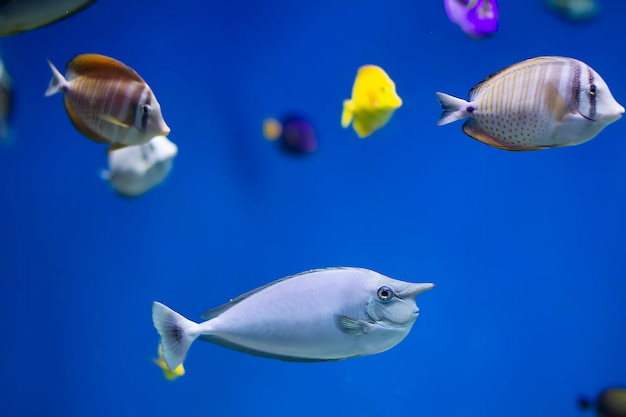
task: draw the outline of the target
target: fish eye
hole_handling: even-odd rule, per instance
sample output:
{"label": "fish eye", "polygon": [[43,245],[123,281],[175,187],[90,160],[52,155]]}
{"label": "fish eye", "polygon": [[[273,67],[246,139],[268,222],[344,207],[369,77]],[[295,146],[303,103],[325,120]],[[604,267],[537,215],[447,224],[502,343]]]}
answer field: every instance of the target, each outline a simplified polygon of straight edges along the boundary
{"label": "fish eye", "polygon": [[380,87],[380,91],[384,93],[387,90],[386,87],[382,86]]}
{"label": "fish eye", "polygon": [[596,93],[596,86],[595,84],[591,84],[590,86],[589,93],[591,95],[595,95]]}
{"label": "fish eye", "polygon": [[143,105],[142,108],[142,110],[144,114],[148,114],[149,115],[151,111],[151,107],[148,105]]}
{"label": "fish eye", "polygon": [[389,287],[385,286],[382,286],[378,289],[377,294],[378,296],[381,301],[387,301],[391,300],[394,296],[393,290]]}

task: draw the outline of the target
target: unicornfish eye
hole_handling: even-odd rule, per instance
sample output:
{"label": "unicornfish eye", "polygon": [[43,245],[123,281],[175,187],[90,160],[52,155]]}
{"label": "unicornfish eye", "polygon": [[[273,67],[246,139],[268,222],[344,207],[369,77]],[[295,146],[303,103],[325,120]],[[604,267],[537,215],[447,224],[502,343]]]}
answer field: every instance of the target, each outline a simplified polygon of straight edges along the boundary
{"label": "unicornfish eye", "polygon": [[589,91],[590,95],[595,95],[596,93],[596,86],[595,84],[591,84],[590,86],[590,90]]}
{"label": "unicornfish eye", "polygon": [[385,286],[381,286],[378,290],[377,292],[378,298],[382,301],[388,301],[392,299],[394,295],[393,290],[389,287]]}

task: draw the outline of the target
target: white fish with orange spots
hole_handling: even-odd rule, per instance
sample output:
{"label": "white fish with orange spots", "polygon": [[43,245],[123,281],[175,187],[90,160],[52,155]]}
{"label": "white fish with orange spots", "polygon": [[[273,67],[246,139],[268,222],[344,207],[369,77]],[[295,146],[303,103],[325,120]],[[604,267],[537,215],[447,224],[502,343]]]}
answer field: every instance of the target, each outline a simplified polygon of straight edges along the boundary
{"label": "white fish with orange spots", "polygon": [[83,134],[96,142],[113,144],[112,149],[128,146],[146,144],[156,136],[166,136],[171,132],[163,118],[160,105],[147,83],[131,68],[119,61],[106,56],[95,54],[82,54],[73,58],[66,66],[66,78],[62,75],[50,61],[48,62],[53,73],[53,77],[45,95],[50,96],[60,92],[64,93],[65,108],[74,126]]}
{"label": "white fish with orange spots", "polygon": [[437,125],[443,125],[467,118],[462,130],[471,137],[496,148],[514,151],[524,151],[576,145],[586,142],[598,135],[606,126],[620,118],[624,112],[624,108],[613,97],[607,84],[597,72],[583,62],[572,58],[552,56],[546,56],[529,59],[508,67],[490,76],[470,90],[468,101],[439,92],[435,93],[443,109]]}

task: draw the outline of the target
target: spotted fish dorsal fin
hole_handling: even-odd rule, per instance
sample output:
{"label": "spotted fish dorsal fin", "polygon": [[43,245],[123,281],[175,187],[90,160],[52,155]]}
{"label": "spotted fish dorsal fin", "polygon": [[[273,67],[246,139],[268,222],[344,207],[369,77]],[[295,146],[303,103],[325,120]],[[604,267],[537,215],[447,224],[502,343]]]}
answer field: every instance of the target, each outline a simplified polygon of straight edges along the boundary
{"label": "spotted fish dorsal fin", "polygon": [[473,138],[479,141],[496,148],[511,151],[526,151],[543,149],[546,147],[541,147],[517,146],[505,143],[492,136],[483,130],[479,123],[474,119],[470,118],[464,123],[462,128],[464,133]]}
{"label": "spotted fish dorsal fin", "polygon": [[255,294],[269,287],[280,283],[287,280],[318,272],[325,270],[354,269],[349,267],[331,267],[329,268],[320,268],[306,271],[276,280],[247,292],[237,297],[222,305],[204,312],[199,316],[204,320],[209,320],[220,315],[237,304]]}
{"label": "spotted fish dorsal fin", "polygon": [[545,56],[528,59],[523,61],[506,67],[493,73],[469,90],[470,102],[483,90],[487,88],[498,79],[507,75],[513,72],[536,66],[548,64],[565,64],[574,61],[570,58],[555,56]]}
{"label": "spotted fish dorsal fin", "polygon": [[94,141],[98,143],[110,143],[110,140],[104,137],[88,126],[75,112],[68,103],[67,95],[64,100],[65,107],[69,117],[72,123],[78,131],[87,137]]}
{"label": "spotted fish dorsal fin", "polygon": [[79,76],[87,76],[92,75],[101,78],[119,78],[136,81],[142,83],[146,82],[131,68],[119,61],[109,57],[97,54],[82,54],[73,58],[66,66],[66,78],[70,80]]}

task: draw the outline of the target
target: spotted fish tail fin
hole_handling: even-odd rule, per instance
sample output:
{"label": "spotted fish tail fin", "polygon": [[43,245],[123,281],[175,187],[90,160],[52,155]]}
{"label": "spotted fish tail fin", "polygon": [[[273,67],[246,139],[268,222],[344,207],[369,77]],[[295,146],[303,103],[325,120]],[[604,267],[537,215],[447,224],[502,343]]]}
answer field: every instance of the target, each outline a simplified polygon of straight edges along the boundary
{"label": "spotted fish tail fin", "polygon": [[443,111],[437,123],[438,126],[448,124],[458,120],[466,119],[470,114],[468,110],[470,103],[465,100],[440,92],[436,92],[435,94],[442,107]]}
{"label": "spotted fish tail fin", "polygon": [[69,87],[69,82],[65,78],[51,62],[49,59],[48,62],[53,74],[53,77],[45,93],[46,97],[53,95],[59,92],[64,92],[68,91]]}
{"label": "spotted fish tail fin", "polygon": [[199,324],[187,319],[180,314],[160,303],[155,301],[152,308],[152,317],[154,326],[160,334],[164,360],[170,370],[175,370],[182,364],[185,359],[190,346],[199,334],[198,330]]}
{"label": "spotted fish tail fin", "polygon": [[354,108],[352,100],[344,100],[343,105],[343,111],[342,113],[341,124],[343,128],[347,128],[350,124],[353,118],[353,114]]}

